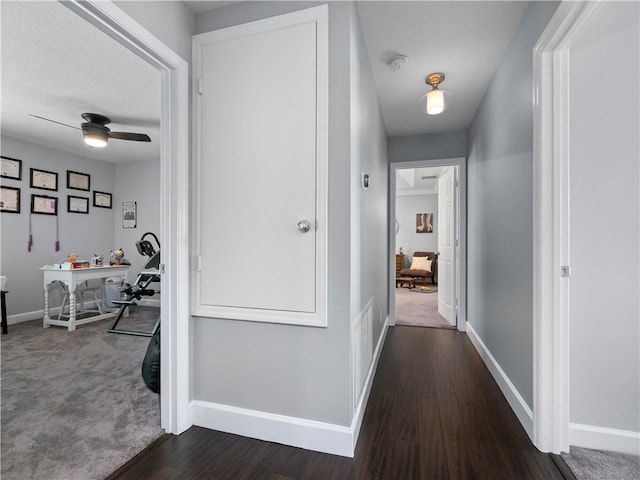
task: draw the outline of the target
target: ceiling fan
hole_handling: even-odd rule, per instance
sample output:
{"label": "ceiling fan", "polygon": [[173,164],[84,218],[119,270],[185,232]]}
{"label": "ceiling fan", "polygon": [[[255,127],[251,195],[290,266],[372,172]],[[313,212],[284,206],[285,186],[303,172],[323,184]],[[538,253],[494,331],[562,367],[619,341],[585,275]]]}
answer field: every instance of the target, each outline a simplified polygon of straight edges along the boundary
{"label": "ceiling fan", "polygon": [[87,145],[98,148],[104,148],[107,144],[109,138],[124,140],[144,142],[151,142],[150,138],[147,134],[124,132],[112,132],[106,125],[112,121],[104,115],[93,113],[84,113],[80,115],[86,121],[82,123],[80,128],[33,114],[29,114],[30,116],[72,128],[82,130],[84,140]]}

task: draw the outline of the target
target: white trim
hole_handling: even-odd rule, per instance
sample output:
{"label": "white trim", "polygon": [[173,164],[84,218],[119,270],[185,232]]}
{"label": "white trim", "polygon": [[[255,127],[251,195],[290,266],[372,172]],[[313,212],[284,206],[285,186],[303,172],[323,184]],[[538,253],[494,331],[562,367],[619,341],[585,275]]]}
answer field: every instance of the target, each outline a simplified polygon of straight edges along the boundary
{"label": "white trim", "polygon": [[356,406],[351,425],[347,427],[328,423],[252,410],[204,401],[193,401],[191,405],[195,425],[215,430],[326,453],[353,458],[359,433],[379,360],[387,333],[388,316],[377,344],[362,394]]}
{"label": "white trim", "polygon": [[560,265],[569,265],[569,115],[569,46],[578,31],[599,6],[600,2],[565,2],[561,3],[533,50],[534,100],[533,184],[533,324],[534,384],[532,441],[540,451],[558,453],[569,450],[569,278],[560,278]]}
{"label": "white trim", "polygon": [[196,259],[199,264],[202,251],[200,221],[202,209],[200,197],[202,152],[199,139],[203,137],[202,128],[201,97],[198,93],[202,67],[201,54],[202,46],[213,43],[302,24],[316,23],[316,156],[316,207],[315,218],[316,222],[315,297],[315,309],[311,311],[289,311],[204,304],[201,299],[201,276],[199,268],[193,268],[192,316],[230,319],[320,327],[327,327],[327,300],[328,280],[327,271],[328,255],[327,232],[328,190],[328,151],[329,55],[329,34],[328,5],[320,5],[305,9],[247,23],[199,34],[192,37],[193,86],[193,149],[195,169],[194,182],[194,210],[195,226],[194,230]]}
{"label": "white trim", "polygon": [[160,235],[166,272],[162,277],[161,288],[164,294],[161,299],[162,358],[161,379],[163,391],[161,398],[161,426],[169,433],[180,433],[192,425],[189,406],[189,324],[188,294],[189,286],[188,236],[189,148],[188,84],[189,64],[129,16],[111,1],[97,0],[84,1],[72,0],[61,3],[110,36],[157,69],[161,76],[161,201],[161,228]]}
{"label": "white trim", "polygon": [[326,423],[305,419],[246,409],[215,403],[200,401],[192,401],[194,424],[202,427],[234,434],[326,453],[349,457],[353,457],[354,434],[350,427]]}
{"label": "white trim", "polygon": [[615,429],[574,423],[570,423],[569,441],[572,446],[625,453],[635,455],[640,455],[640,432]]}
{"label": "white trim", "polygon": [[389,167],[389,191],[388,266],[389,276],[388,283],[389,305],[389,317],[388,322],[389,326],[396,326],[395,309],[395,263],[396,235],[394,222],[396,209],[396,171],[400,169],[432,167],[458,166],[459,196],[458,200],[459,252],[458,272],[459,278],[456,279],[458,302],[457,330],[466,332],[467,324],[467,197],[467,163],[464,157],[449,158],[399,162],[390,162]]}
{"label": "white trim", "polygon": [[351,426],[351,430],[353,434],[353,443],[352,448],[354,453],[355,451],[356,445],[368,401],[382,350],[386,337],[388,329],[388,323],[389,317],[387,316],[383,325],[381,334],[380,334],[369,370],[360,396],[355,407]]}
{"label": "white trim", "polygon": [[509,404],[527,433],[530,437],[533,429],[533,413],[532,411],[511,381],[482,341],[473,328],[470,323],[467,327],[467,334],[476,349],[498,385]]}

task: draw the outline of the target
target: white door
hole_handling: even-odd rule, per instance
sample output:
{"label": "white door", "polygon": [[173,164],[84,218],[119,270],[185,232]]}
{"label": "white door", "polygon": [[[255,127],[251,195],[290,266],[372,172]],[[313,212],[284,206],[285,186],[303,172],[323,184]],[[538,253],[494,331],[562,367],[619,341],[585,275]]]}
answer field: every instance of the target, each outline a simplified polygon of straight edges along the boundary
{"label": "white door", "polygon": [[438,262],[438,313],[448,321],[452,326],[456,326],[455,305],[455,198],[455,167],[448,167],[446,171],[438,180],[438,249],[439,253]]}
{"label": "white door", "polygon": [[[199,69],[199,93],[197,103],[199,186],[199,305],[237,310],[219,313],[228,317],[250,319],[255,309],[267,314],[263,321],[277,321],[291,312],[309,314],[317,313],[318,261],[318,230],[325,228],[317,214],[323,209],[318,200],[323,188],[316,183],[323,169],[321,128],[322,120],[318,77],[322,69],[317,22],[297,13],[201,35],[196,40],[195,54]],[[267,312],[289,312],[282,315]],[[203,314],[218,315],[212,311]]]}

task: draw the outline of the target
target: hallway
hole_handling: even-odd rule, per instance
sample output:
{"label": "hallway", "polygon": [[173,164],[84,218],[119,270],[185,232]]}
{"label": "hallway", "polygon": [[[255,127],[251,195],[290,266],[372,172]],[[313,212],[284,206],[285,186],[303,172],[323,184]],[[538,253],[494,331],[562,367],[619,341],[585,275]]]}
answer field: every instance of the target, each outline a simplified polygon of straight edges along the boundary
{"label": "hallway", "polygon": [[157,444],[112,475],[110,479],[256,479],[380,480],[425,479],[563,479],[549,456],[538,451],[531,443],[466,335],[454,330],[398,326],[389,329],[353,459],[314,452],[194,427],[179,436],[167,436],[163,443]]}

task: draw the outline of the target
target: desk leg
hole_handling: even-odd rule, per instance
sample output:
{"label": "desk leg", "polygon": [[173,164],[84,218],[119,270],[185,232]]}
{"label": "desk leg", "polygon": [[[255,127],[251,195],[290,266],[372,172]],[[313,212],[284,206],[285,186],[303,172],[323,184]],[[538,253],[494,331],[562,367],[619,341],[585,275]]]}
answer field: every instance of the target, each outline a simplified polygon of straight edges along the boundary
{"label": "desk leg", "polygon": [[74,331],[76,328],[76,296],[75,289],[71,290],[71,287],[69,290],[69,312],[68,327],[68,331]]}
{"label": "desk leg", "polygon": [[43,324],[43,328],[49,328],[50,326],[48,323],[49,319],[50,321],[49,312],[49,292],[50,284],[46,284],[44,288],[44,311]]}

